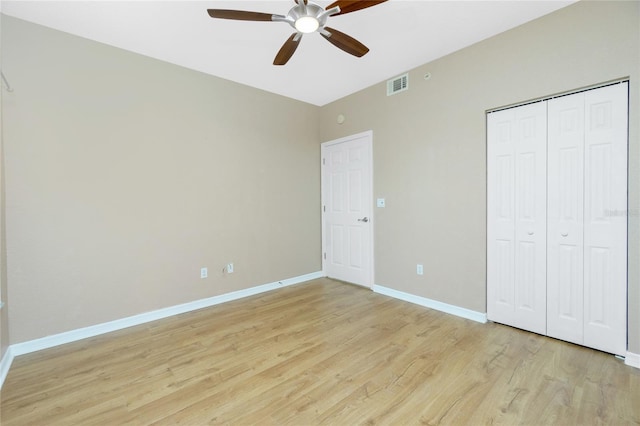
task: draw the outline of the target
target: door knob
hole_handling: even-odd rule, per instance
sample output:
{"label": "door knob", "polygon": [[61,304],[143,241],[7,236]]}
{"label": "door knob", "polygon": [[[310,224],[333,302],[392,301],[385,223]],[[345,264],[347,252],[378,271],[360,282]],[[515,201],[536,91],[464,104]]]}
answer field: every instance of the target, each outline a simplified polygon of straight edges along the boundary
{"label": "door knob", "polygon": [[370,220],[366,217],[362,218],[357,220],[360,222],[365,222],[365,223],[369,221]]}
{"label": "door knob", "polygon": [[534,235],[534,232],[533,231],[529,231],[526,233],[530,236]]}
{"label": "door knob", "polygon": [[562,233],[560,234],[564,237],[567,237],[568,235],[568,233]]}

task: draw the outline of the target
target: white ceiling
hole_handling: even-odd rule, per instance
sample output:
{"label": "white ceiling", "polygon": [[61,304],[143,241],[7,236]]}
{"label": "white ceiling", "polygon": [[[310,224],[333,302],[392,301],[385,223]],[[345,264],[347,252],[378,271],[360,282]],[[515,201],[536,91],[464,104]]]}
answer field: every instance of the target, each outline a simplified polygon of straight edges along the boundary
{"label": "white ceiling", "polygon": [[[377,6],[341,16],[329,17],[328,25],[348,34],[370,47],[370,53],[359,59],[347,54],[330,44],[318,34],[305,35],[293,58],[283,67],[272,66],[275,55],[294,30],[286,23],[238,21],[211,19],[206,12],[207,8],[248,10],[285,15],[294,4],[293,0],[233,1],[52,1],[2,0],[2,13],[165,61],[320,106],[405,72],[411,69],[571,4],[574,0],[561,1],[527,0],[497,1],[466,1],[392,0]],[[332,1],[319,0],[318,4],[325,7]]]}

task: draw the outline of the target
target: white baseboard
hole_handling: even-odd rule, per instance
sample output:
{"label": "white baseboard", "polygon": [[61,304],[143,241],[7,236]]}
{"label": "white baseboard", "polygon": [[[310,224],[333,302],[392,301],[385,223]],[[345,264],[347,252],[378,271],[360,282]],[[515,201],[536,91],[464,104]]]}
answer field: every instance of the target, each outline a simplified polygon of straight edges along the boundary
{"label": "white baseboard", "polygon": [[14,355],[11,347],[8,347],[5,353],[0,362],[0,390],[9,371],[11,365],[13,361]]}
{"label": "white baseboard", "polygon": [[[324,277],[324,272],[317,272],[216,296],[129,317],[29,341],[9,346],[0,362],[0,390],[3,384],[15,356],[21,355],[88,338],[157,320],[250,296]],[[372,290],[377,293],[478,322],[483,323],[487,322],[486,314],[403,292],[382,286],[374,285]],[[640,369],[640,354],[628,352],[625,358],[625,364]]]}
{"label": "white baseboard", "polygon": [[487,323],[487,314],[452,305],[422,297],[385,287],[384,286],[374,285],[373,290],[374,292],[412,303],[429,308],[450,314],[482,323]]}
{"label": "white baseboard", "polygon": [[625,364],[640,369],[640,354],[636,354],[631,352],[627,352],[625,359]]}
{"label": "white baseboard", "polygon": [[271,283],[245,289],[208,298],[169,307],[104,323],[53,335],[17,344],[11,345],[12,355],[17,356],[80,340],[119,330],[184,313],[216,305],[284,287],[316,279],[325,276],[322,272],[316,272]]}

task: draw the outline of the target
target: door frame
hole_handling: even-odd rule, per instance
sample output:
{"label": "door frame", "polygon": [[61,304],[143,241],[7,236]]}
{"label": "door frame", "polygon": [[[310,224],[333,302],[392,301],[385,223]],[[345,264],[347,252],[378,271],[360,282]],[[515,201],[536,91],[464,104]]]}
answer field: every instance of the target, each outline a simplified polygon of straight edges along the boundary
{"label": "door frame", "polygon": [[374,276],[375,269],[374,246],[374,230],[375,220],[373,175],[374,177],[373,162],[373,131],[370,130],[360,133],[321,143],[321,154],[320,158],[321,176],[321,221],[322,237],[321,248],[322,270],[324,276],[327,277],[326,266],[326,248],[325,203],[325,170],[323,164],[327,148],[338,144],[347,143],[356,139],[366,138],[366,143],[368,144],[370,153],[369,160],[369,182],[371,190],[368,202],[371,209],[370,220],[370,225],[368,228],[370,245],[369,250],[369,266],[370,270],[368,272],[369,282],[360,285],[373,289],[375,281]]}

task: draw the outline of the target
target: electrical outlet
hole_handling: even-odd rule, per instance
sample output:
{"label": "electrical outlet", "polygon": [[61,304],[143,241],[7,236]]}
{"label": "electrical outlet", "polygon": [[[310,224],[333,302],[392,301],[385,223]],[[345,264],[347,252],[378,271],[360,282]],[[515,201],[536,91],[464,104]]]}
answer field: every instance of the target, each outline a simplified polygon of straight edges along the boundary
{"label": "electrical outlet", "polygon": [[208,277],[208,269],[206,267],[202,267],[200,273],[200,278],[203,279]]}
{"label": "electrical outlet", "polygon": [[421,264],[417,264],[416,271],[417,275],[423,275],[424,271],[423,270],[423,265]]}
{"label": "electrical outlet", "polygon": [[234,264],[232,263],[228,263],[226,268],[226,272],[229,273],[233,273],[234,271]]}

